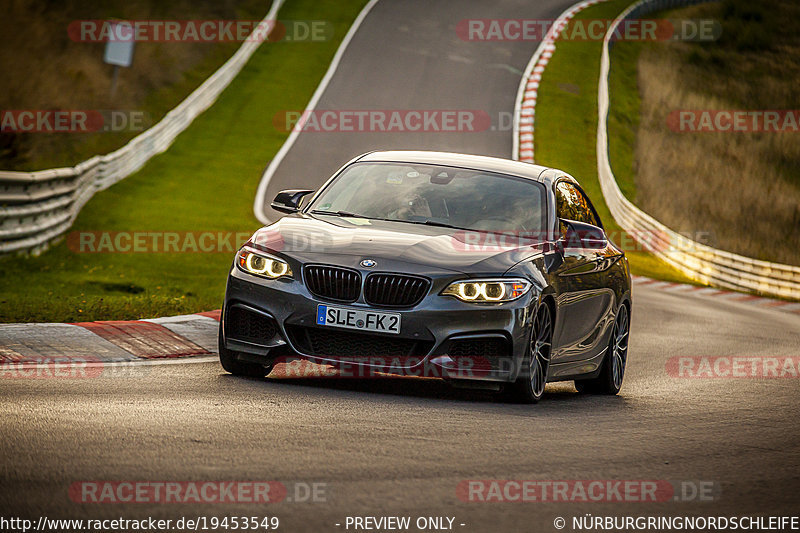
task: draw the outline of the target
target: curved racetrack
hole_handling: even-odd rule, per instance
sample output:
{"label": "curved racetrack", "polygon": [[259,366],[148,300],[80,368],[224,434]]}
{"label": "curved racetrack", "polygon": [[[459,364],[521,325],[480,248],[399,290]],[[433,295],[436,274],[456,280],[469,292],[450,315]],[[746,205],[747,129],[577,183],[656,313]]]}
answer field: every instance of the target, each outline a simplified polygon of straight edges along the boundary
{"label": "curved racetrack", "polygon": [[[800,389],[798,379],[684,379],[670,376],[666,362],[675,356],[800,356],[800,315],[695,291],[672,291],[641,284],[635,286],[629,364],[622,392],[618,397],[581,397],[570,383],[550,385],[543,401],[535,407],[497,403],[491,394],[451,389],[436,380],[393,379],[374,380],[316,379],[307,380],[243,379],[225,374],[216,363],[143,366],[125,379],[49,380],[2,380],[1,457],[0,492],[5,516],[83,518],[277,515],[285,531],[343,531],[346,515],[456,516],[455,529],[465,531],[552,531],[555,516],[596,515],[727,515],[796,513],[800,483],[800,432],[797,417]],[[520,74],[537,44],[528,42],[468,43],[457,38],[454,25],[463,18],[555,18],[570,2],[391,1],[380,0],[359,28],[318,107],[322,109],[483,109],[491,113],[511,112]],[[75,504],[68,495],[69,484],[84,480],[271,480],[327,483],[327,502],[229,505]],[[302,133],[271,179],[266,198],[281,188],[318,185],[343,161],[366,150],[389,147],[444,149],[509,157],[511,150],[511,132],[491,130],[472,134]],[[710,481],[716,486],[712,502],[614,503],[465,503],[455,495],[460,481],[481,479]]]}

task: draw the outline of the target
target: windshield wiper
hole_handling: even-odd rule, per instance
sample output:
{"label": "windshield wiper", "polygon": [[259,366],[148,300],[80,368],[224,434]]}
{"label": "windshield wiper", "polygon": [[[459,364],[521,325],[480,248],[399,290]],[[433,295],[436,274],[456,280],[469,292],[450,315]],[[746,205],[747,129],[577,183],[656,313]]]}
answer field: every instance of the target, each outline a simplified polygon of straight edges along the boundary
{"label": "windshield wiper", "polygon": [[312,214],[319,214],[333,216],[346,217],[363,218],[368,219],[371,218],[366,216],[353,213],[346,211],[333,211],[317,210],[313,210],[309,212]]}
{"label": "windshield wiper", "polygon": [[423,221],[404,220],[394,219],[382,219],[388,221],[414,224],[425,225],[447,228],[454,229],[469,230],[469,228],[460,227],[442,222],[435,221],[430,219],[427,219]]}
{"label": "windshield wiper", "polygon": [[331,216],[346,217],[361,218],[371,220],[407,223],[425,225],[455,229],[467,230],[468,228],[460,227],[428,219],[423,221],[417,221],[394,219],[374,217],[370,217],[346,211],[311,210],[310,214],[318,214]]}
{"label": "windshield wiper", "polygon": [[415,223],[425,224],[425,225],[441,227],[456,229],[464,229],[466,228],[462,228],[449,224],[428,219],[428,220],[417,222]]}

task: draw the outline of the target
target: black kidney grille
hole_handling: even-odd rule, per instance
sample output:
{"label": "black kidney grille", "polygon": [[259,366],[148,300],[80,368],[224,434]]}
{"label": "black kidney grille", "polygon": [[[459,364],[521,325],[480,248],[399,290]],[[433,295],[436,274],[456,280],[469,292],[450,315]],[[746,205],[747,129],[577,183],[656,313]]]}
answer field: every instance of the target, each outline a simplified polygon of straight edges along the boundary
{"label": "black kidney grille", "polygon": [[287,326],[287,330],[293,342],[299,350],[309,355],[324,356],[342,358],[375,357],[397,357],[422,356],[426,355],[432,346],[432,342],[361,333],[353,333],[346,331],[322,328],[295,326]]}
{"label": "black kidney grille", "polygon": [[373,305],[403,307],[410,307],[420,302],[428,292],[431,282],[425,278],[400,274],[374,273],[367,276],[364,290],[366,302]]}
{"label": "black kidney grille", "polygon": [[357,271],[336,267],[320,265],[309,265],[304,268],[306,285],[311,293],[319,297],[345,302],[353,302],[358,298],[361,287],[361,276]]}
{"label": "black kidney grille", "polygon": [[272,339],[278,332],[278,327],[274,319],[239,306],[234,305],[230,307],[225,317],[225,327],[226,334],[229,338],[243,340],[256,343],[264,343]]}

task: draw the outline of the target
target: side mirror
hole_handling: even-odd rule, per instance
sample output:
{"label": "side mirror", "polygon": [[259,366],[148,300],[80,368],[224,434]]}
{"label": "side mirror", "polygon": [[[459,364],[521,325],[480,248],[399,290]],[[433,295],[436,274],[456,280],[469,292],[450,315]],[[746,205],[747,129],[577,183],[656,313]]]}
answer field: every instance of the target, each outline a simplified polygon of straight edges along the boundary
{"label": "side mirror", "polygon": [[279,192],[271,204],[271,207],[276,210],[285,213],[293,213],[298,211],[301,201],[305,196],[314,192],[313,190],[306,190],[299,189],[295,190],[284,190]]}
{"label": "side mirror", "polygon": [[608,244],[607,236],[602,228],[586,223],[564,219],[559,219],[561,238],[565,249],[570,248],[595,249],[600,250],[605,248]]}

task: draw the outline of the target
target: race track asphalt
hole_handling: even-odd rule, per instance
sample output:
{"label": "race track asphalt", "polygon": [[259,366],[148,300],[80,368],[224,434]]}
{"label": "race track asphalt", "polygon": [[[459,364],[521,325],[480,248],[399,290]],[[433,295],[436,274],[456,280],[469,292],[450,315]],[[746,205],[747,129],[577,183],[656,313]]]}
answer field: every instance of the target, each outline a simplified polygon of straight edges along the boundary
{"label": "race track asphalt", "polygon": [[348,46],[336,71],[316,107],[318,118],[325,111],[390,111],[397,110],[430,111],[474,111],[476,131],[323,131],[304,131],[299,135],[271,178],[265,194],[265,214],[272,221],[281,215],[268,207],[278,191],[293,188],[317,188],[343,164],[359,154],[380,149],[415,149],[451,151],[510,158],[512,154],[511,118],[517,91],[523,71],[539,43],[535,41],[469,41],[459,30],[467,19],[554,19],[573,2],[547,0],[531,2],[515,0],[492,1],[478,0],[454,1],[399,0],[377,2]]}

